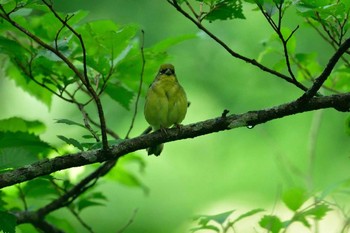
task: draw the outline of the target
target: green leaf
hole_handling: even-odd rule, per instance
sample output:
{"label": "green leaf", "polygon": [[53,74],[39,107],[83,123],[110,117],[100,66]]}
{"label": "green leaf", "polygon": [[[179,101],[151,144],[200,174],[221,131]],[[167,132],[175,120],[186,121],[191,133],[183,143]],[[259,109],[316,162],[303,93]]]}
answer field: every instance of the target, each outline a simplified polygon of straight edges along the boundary
{"label": "green leaf", "polygon": [[143,190],[146,194],[149,191],[147,186],[141,182],[141,180],[135,175],[130,171],[125,169],[126,168],[118,167],[117,165],[117,167],[112,170],[112,171],[108,173],[107,178],[118,182],[124,185],[131,187],[135,187],[143,189]]}
{"label": "green leaf", "polygon": [[109,83],[106,88],[104,92],[114,100],[118,102],[122,106],[128,110],[130,110],[130,104],[132,99],[134,95],[134,92],[131,91],[126,88],[119,83],[115,84]]}
{"label": "green leaf", "polygon": [[71,138],[68,138],[62,135],[57,135],[57,137],[66,143],[70,145],[72,145],[82,151],[84,151],[84,149],[82,145],[81,146],[80,142],[75,139]]}
{"label": "green leaf", "polygon": [[50,180],[53,177],[48,176],[47,177],[43,177],[26,182],[24,186],[23,184],[22,190],[26,197],[37,198],[42,198],[48,196],[58,196],[57,190],[55,188],[52,184]]}
{"label": "green leaf", "polygon": [[95,192],[86,196],[82,196],[77,203],[77,207],[79,212],[81,212],[83,209],[94,206],[104,206],[107,199],[105,195],[104,196],[102,192]]}
{"label": "green leaf", "polygon": [[[51,107],[52,97],[53,94],[49,91],[43,88],[36,83],[21,72],[18,68],[13,65],[9,65],[9,66],[6,71],[7,72],[6,74],[8,78],[15,81],[16,85],[29,94],[33,96],[38,100],[45,104],[47,107]],[[22,64],[22,66],[28,66],[28,64]]]}
{"label": "green leaf", "polygon": [[[188,34],[179,36],[167,38],[152,46],[153,47],[144,48],[144,54],[146,62],[144,71],[143,75],[143,79],[146,87],[148,88],[149,84],[153,81],[158,71],[160,65],[165,62],[168,55],[166,52],[170,47],[187,40],[199,37],[195,34]],[[116,67],[116,71],[113,75],[113,79],[123,82],[126,86],[135,92],[137,92],[139,87],[142,64],[141,55],[138,41],[135,41],[126,55],[123,59],[119,61]]]}
{"label": "green leaf", "polygon": [[263,228],[273,233],[277,233],[283,228],[283,224],[280,219],[276,216],[272,215],[266,215],[259,221],[259,225]]}
{"label": "green leaf", "polygon": [[27,51],[17,42],[13,40],[8,39],[2,36],[0,36],[0,54],[5,54],[10,57],[16,57],[16,59],[20,59],[21,60],[25,59],[27,55]]}
{"label": "green leaf", "polygon": [[194,217],[194,220],[199,220],[199,224],[205,226],[206,226],[208,222],[213,221],[221,225],[225,222],[226,222],[228,218],[235,210],[231,210],[219,214],[213,215],[198,215]]}
{"label": "green leaf", "polygon": [[215,4],[210,4],[210,8],[209,12],[205,15],[205,19],[211,22],[217,20],[227,20],[236,18],[245,19],[245,17],[243,14],[242,1],[240,0],[219,0],[221,1],[216,1]]}
{"label": "green leaf", "polygon": [[[77,233],[76,227],[72,225],[72,222],[68,220],[67,216],[63,215],[56,215],[50,214],[45,217],[45,219],[46,219],[52,224],[56,226],[60,226],[58,227],[64,231],[62,232]],[[22,226],[27,224],[22,224],[24,225],[19,225]],[[61,217],[56,217],[59,216]],[[22,231],[25,232],[27,231]],[[37,232],[36,230],[35,232]]]}
{"label": "green leaf", "polygon": [[123,157],[119,159],[116,167],[109,172],[106,176],[108,178],[114,181],[116,181],[124,185],[132,187],[142,188],[145,193],[148,193],[148,187],[133,173],[129,167],[134,166],[135,164],[139,166],[140,173],[141,171],[142,173],[145,167],[145,163],[144,159],[139,156],[132,154],[127,154],[129,155]]}
{"label": "green leaf", "polygon": [[282,193],[282,199],[283,201],[289,209],[293,211],[297,211],[303,204],[308,198],[307,192],[304,188],[296,187],[295,188],[291,188]]}
{"label": "green leaf", "polygon": [[330,76],[326,81],[325,84],[326,86],[339,91],[345,92],[349,92],[350,90],[350,69],[346,67],[339,67],[332,72]]}
{"label": "green leaf", "polygon": [[46,156],[55,149],[45,142],[41,141],[41,140],[37,135],[21,132],[0,132],[0,169],[13,168],[19,167],[28,164],[38,161],[41,156]]}
{"label": "green leaf", "polygon": [[39,134],[44,132],[45,130],[45,126],[42,122],[38,121],[28,121],[18,117],[12,117],[6,119],[0,120],[0,131],[9,131],[14,132],[18,131],[32,133]]}
{"label": "green leaf", "polygon": [[1,189],[0,192],[0,211],[6,210],[5,206],[7,205],[7,202],[2,199],[6,196],[5,195],[4,193]]}
{"label": "green leaf", "polygon": [[230,225],[232,225],[243,219],[251,216],[263,211],[265,211],[264,209],[258,208],[256,209],[254,209],[247,212],[241,215],[230,223]]}
{"label": "green leaf", "polygon": [[12,214],[2,211],[0,211],[0,231],[3,231],[5,233],[15,233],[16,221],[16,217]]}
{"label": "green leaf", "polygon": [[[124,55],[123,54],[132,43],[133,38],[135,37],[138,30],[138,26],[134,25],[126,25],[122,26],[115,24],[113,21],[101,20],[100,21],[90,22],[78,28],[77,31],[83,36],[87,55],[87,65],[92,68],[99,73],[104,77],[109,74],[112,68],[112,64],[115,65],[121,58],[119,57]],[[79,55],[78,59],[82,61],[83,57]]]}
{"label": "green leaf", "polygon": [[294,32],[292,30],[286,27],[282,27],[281,30],[281,32],[285,40],[289,39],[288,40],[287,45],[287,49],[289,54],[294,54],[296,49],[296,39],[295,34],[291,34]]}
{"label": "green leaf", "polygon": [[326,214],[328,212],[332,210],[328,205],[321,203],[323,204],[318,204],[314,207],[304,212],[303,215],[308,216],[312,216],[317,220],[321,220]]}
{"label": "green leaf", "polygon": [[70,125],[74,125],[79,126],[85,129],[85,126],[84,125],[73,121],[68,119],[56,119],[56,123],[60,123]]}

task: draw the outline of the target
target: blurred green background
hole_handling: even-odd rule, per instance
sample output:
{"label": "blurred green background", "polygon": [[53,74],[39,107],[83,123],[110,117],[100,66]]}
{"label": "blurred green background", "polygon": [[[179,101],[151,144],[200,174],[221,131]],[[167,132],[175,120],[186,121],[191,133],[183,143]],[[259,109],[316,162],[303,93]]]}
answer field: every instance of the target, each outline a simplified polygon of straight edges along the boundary
{"label": "blurred green background", "polygon": [[[142,189],[124,186],[116,182],[101,180],[95,189],[100,190],[109,198],[106,206],[88,208],[82,212],[82,217],[97,232],[117,232],[132,218],[132,223],[124,232],[163,233],[177,233],[188,232],[192,223],[191,218],[197,214],[215,214],[235,208],[237,215],[254,208],[265,208],[271,214],[275,202],[280,199],[281,190],[293,186],[307,187],[311,190],[321,190],[339,181],[349,178],[349,138],[345,132],[345,120],[348,114],[340,113],[332,109],[296,115],[259,125],[252,129],[242,128],[166,144],[161,157],[147,157],[145,151],[136,152],[145,159],[146,165],[144,172],[140,172],[138,166],[129,166],[150,190],[145,194]],[[184,124],[191,123],[220,116],[224,109],[228,109],[232,113],[238,113],[270,107],[293,100],[303,93],[291,85],[244,62],[233,58],[212,40],[203,34],[164,0],[99,0],[63,0],[54,2],[57,9],[67,12],[86,10],[90,12],[89,20],[110,19],[121,24],[138,23],[145,31],[145,47],[150,46],[166,38],[186,34],[199,34],[198,38],[183,42],[169,49],[170,57],[168,61],[174,64],[177,70],[178,79],[184,87],[191,102]],[[56,136],[62,129],[65,135],[79,135],[76,128],[54,124],[54,119],[68,118],[80,121],[81,117],[75,107],[55,99],[50,110],[16,87],[13,82],[0,79],[1,89],[2,106],[1,117],[20,116],[30,120],[39,119],[49,125],[44,139],[54,144],[59,142]],[[230,45],[235,51],[256,59],[263,49],[262,42],[267,40],[272,34],[272,30],[258,12],[252,10],[251,5],[246,5],[244,13],[247,19],[222,22],[206,23],[207,27]],[[298,51],[318,52],[321,64],[325,64],[333,51],[317,35],[310,27],[301,27],[296,34]],[[108,126],[124,136],[130,124],[132,113],[104,98],[104,103]],[[139,112],[131,136],[138,136],[147,126],[142,113],[143,99],[139,105]],[[299,24],[304,25],[292,9],[286,16],[286,24],[292,28]],[[240,224],[237,232],[255,232],[254,227],[258,220],[253,218],[252,222],[247,221]],[[57,218],[65,218],[69,216],[64,209],[54,213]],[[86,232],[72,216],[72,221],[78,232]],[[268,65],[273,64],[273,56],[265,61]],[[311,149],[315,150],[315,157],[311,156]]]}

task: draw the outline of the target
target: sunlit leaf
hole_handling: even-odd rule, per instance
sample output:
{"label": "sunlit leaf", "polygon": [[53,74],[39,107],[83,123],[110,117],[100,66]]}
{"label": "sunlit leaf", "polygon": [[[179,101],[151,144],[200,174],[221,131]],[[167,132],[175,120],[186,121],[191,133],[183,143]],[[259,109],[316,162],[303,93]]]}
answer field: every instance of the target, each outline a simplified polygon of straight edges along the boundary
{"label": "sunlit leaf", "polygon": [[221,1],[216,1],[212,4],[210,3],[211,7],[209,12],[205,15],[205,19],[211,22],[211,21],[220,20],[227,20],[236,18],[245,19],[245,16],[243,15],[242,2],[241,0],[219,0]]}
{"label": "sunlit leaf", "polygon": [[39,134],[44,132],[45,130],[45,126],[42,122],[38,121],[30,121],[17,117],[13,117],[9,118],[0,120],[0,131],[9,131],[14,132],[18,131],[32,133]]}
{"label": "sunlit leaf", "polygon": [[0,132],[0,169],[11,168],[22,166],[26,164],[32,163],[39,160],[40,156],[47,156],[49,152],[51,152],[55,149],[45,142],[43,142],[37,135],[21,132]]}
{"label": "sunlit leaf", "polygon": [[263,228],[273,233],[277,233],[283,228],[283,224],[280,219],[276,216],[272,215],[266,215],[259,221],[259,225]]}
{"label": "sunlit leaf", "polygon": [[283,201],[290,210],[297,211],[303,204],[308,198],[307,192],[306,190],[302,188],[297,187],[295,188],[291,188],[282,193],[282,199]]}

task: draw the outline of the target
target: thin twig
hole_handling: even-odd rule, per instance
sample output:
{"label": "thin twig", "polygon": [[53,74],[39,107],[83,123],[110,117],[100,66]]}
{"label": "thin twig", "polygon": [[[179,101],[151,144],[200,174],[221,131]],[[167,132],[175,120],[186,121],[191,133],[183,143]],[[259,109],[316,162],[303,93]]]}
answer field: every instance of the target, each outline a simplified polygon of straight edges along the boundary
{"label": "thin twig", "polygon": [[129,135],[134,125],[135,119],[137,114],[138,104],[141,93],[143,81],[144,72],[145,62],[146,64],[144,53],[144,30],[141,30],[141,45],[140,49],[142,62],[142,65],[141,69],[139,86],[137,95],[135,103],[134,113],[132,119],[130,127],[127,133],[125,138],[129,138]]}
{"label": "thin twig", "polygon": [[119,233],[123,233],[133,222],[138,211],[138,209],[135,209],[132,215],[129,220],[126,224],[126,225],[121,228],[121,229],[116,232]]}
{"label": "thin twig", "polygon": [[88,225],[79,215],[74,209],[73,207],[69,206],[68,207],[69,211],[71,212],[78,221],[88,232],[93,233],[94,233],[94,232],[91,226]]}
{"label": "thin twig", "polygon": [[93,98],[96,105],[100,121],[101,128],[102,142],[103,149],[107,151],[108,149],[108,143],[106,129],[106,123],[104,115],[104,113],[101,101],[99,97],[94,89],[91,84],[89,80],[87,69],[87,55],[84,41],[81,35],[63,19],[58,15],[58,14],[53,8],[52,4],[47,2],[46,0],[42,0],[42,1],[49,9],[58,20],[66,27],[78,38],[80,45],[82,49],[83,59],[83,75],[80,75],[81,80]]}
{"label": "thin twig", "polygon": [[83,118],[84,124],[86,128],[91,134],[94,138],[95,138],[96,142],[100,142],[100,140],[97,134],[96,133],[91,127],[89,123],[88,115],[85,110],[83,105],[78,103],[77,104],[79,109],[83,116]]}
{"label": "thin twig", "polygon": [[276,24],[269,13],[265,11],[262,5],[261,4],[257,4],[260,10],[270,25],[274,30],[278,36],[281,42],[282,42],[283,50],[284,55],[287,68],[289,74],[294,81],[294,82],[299,83],[296,79],[291,67],[291,65],[289,55],[287,44],[289,40],[293,35],[299,27],[298,25],[291,33],[286,40],[283,35],[281,30],[282,20],[283,15],[282,12],[282,4],[284,3],[277,4],[279,3],[275,3],[276,7],[277,8],[279,13],[278,16],[278,23]]}

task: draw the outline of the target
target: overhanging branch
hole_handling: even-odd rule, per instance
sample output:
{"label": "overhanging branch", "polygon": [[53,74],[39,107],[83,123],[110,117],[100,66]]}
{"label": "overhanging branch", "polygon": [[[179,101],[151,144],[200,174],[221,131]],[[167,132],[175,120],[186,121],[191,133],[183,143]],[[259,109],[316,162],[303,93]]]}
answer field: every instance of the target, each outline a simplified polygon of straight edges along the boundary
{"label": "overhanging branch", "polygon": [[226,114],[216,118],[176,128],[168,129],[164,132],[160,131],[126,140],[117,145],[111,147],[108,151],[100,149],[70,154],[50,159],[42,160],[32,164],[21,167],[17,169],[0,174],[0,188],[9,186],[26,181],[61,170],[84,165],[116,159],[131,152],[150,147],[152,145],[167,142],[196,137],[212,133],[241,127],[252,126],[260,124],[276,119],[304,112],[327,108],[333,108],[339,111],[349,111],[350,107],[350,94],[338,94],[338,95],[315,97],[306,102],[298,100],[267,109],[251,111],[241,114],[234,114],[226,116]]}

